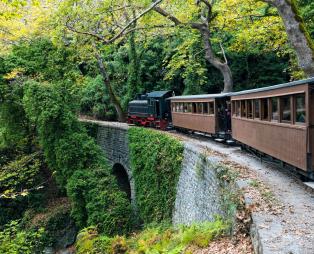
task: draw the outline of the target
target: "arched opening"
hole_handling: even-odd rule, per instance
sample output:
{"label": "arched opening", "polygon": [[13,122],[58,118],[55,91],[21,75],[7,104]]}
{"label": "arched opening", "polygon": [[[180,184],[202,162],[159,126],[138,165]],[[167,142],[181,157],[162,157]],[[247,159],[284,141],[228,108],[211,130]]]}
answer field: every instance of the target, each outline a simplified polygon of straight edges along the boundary
{"label": "arched opening", "polygon": [[116,177],[118,185],[122,191],[124,191],[127,195],[128,198],[131,202],[131,187],[129,182],[128,175],[125,169],[121,164],[117,163],[115,165],[114,163],[113,169],[112,171],[114,176]]}

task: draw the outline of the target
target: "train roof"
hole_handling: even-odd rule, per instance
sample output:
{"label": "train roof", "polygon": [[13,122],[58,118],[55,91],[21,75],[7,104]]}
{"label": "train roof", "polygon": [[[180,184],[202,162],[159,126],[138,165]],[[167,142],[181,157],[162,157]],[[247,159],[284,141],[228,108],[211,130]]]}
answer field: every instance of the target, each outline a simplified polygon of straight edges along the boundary
{"label": "train roof", "polygon": [[260,92],[272,90],[289,87],[301,85],[306,84],[314,84],[314,77],[306,79],[295,81],[287,83],[276,85],[260,88],[253,89],[236,92],[233,92],[231,96],[236,96],[246,94],[248,94]]}
{"label": "train roof", "polygon": [[130,101],[129,104],[129,105],[133,105],[134,103],[134,105],[143,104],[144,105],[148,104],[147,100],[132,100],[134,101]]}
{"label": "train roof", "polygon": [[155,91],[153,92],[147,93],[147,95],[148,97],[157,98],[165,96],[167,94],[173,92],[171,91]]}
{"label": "train roof", "polygon": [[176,96],[168,98],[169,100],[173,100],[173,101],[177,100],[190,99],[207,99],[220,98],[227,97],[232,95],[232,93],[221,93],[217,94],[208,94],[196,95],[180,96]]}

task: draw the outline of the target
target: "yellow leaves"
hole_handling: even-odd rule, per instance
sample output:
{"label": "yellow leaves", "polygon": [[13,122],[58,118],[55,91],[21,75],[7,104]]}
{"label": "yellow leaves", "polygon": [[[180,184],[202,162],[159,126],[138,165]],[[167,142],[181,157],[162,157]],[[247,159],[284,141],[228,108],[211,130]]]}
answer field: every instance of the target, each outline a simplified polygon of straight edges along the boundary
{"label": "yellow leaves", "polygon": [[8,1],[1,1],[0,3],[0,45],[2,44],[3,47],[8,47],[13,44],[18,40],[23,39],[27,39],[33,36],[47,34],[48,30],[47,23],[47,19],[52,12],[53,8],[53,0],[42,0],[22,1],[18,0]]}
{"label": "yellow leaves", "polygon": [[10,73],[7,73],[4,77],[4,79],[9,80],[15,79],[17,77],[21,74],[22,74],[24,70],[21,68],[15,68],[17,69],[13,69]]}
{"label": "yellow leaves", "polygon": [[228,49],[236,51],[258,50],[273,51],[282,50],[286,46],[287,38],[281,18],[277,14],[276,10],[264,2],[256,0],[227,0],[223,1],[220,1],[216,4],[214,10],[219,14],[214,21],[214,24],[217,28],[233,35],[234,39],[235,39],[233,43]]}

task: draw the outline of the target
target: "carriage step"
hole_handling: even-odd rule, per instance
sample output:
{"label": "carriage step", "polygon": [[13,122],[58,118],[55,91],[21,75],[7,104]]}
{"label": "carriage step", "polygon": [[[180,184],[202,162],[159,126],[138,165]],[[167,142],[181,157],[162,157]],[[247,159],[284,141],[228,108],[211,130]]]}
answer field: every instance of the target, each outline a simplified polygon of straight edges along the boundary
{"label": "carriage step", "polygon": [[216,142],[220,142],[221,143],[225,141],[225,139],[220,138],[216,138],[215,140]]}
{"label": "carriage step", "polygon": [[235,143],[235,141],[233,140],[228,140],[225,142],[229,145],[234,145]]}

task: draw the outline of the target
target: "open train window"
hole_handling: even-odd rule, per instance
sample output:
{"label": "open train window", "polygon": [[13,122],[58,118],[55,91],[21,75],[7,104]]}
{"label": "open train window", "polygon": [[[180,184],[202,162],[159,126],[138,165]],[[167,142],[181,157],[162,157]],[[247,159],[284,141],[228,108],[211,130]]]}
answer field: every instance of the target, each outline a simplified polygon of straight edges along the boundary
{"label": "open train window", "polygon": [[260,117],[260,101],[259,99],[255,99],[254,102],[254,117],[255,119],[259,119]]}
{"label": "open train window", "polygon": [[214,115],[214,102],[209,102],[209,113],[210,115]]}
{"label": "open train window", "polygon": [[282,122],[292,123],[291,122],[291,96],[285,96],[281,98],[281,116]]}
{"label": "open train window", "polygon": [[269,120],[269,110],[268,99],[263,99],[261,100],[262,116],[262,120],[267,121]]}
{"label": "open train window", "polygon": [[279,108],[278,97],[272,97],[271,100],[271,120],[274,121],[279,121]]}
{"label": "open train window", "polygon": [[185,113],[189,112],[188,111],[188,104],[186,103],[184,103],[184,108],[183,106],[184,112]]}
{"label": "open train window", "polygon": [[208,103],[207,102],[203,102],[203,114],[208,114],[209,112],[208,107]]}
{"label": "open train window", "polygon": [[188,105],[188,113],[191,113],[192,111],[192,103],[188,103],[187,107]]}
{"label": "open train window", "polygon": [[197,112],[196,109],[197,111],[196,104],[197,103],[192,103],[192,113],[196,113]]}
{"label": "open train window", "polygon": [[247,100],[247,117],[252,119],[253,117],[253,101],[251,100]]}
{"label": "open train window", "polygon": [[175,112],[175,103],[171,103],[172,108],[172,112]]}
{"label": "open train window", "polygon": [[196,103],[197,107],[197,112],[198,114],[202,114],[203,113],[202,104],[203,103]]}
{"label": "open train window", "polygon": [[246,118],[247,116],[247,104],[245,100],[242,100],[241,103],[241,117],[242,117]]}
{"label": "open train window", "polygon": [[236,114],[235,101],[232,101],[232,115],[235,116]]}
{"label": "open train window", "polygon": [[298,123],[305,123],[306,119],[305,102],[305,94],[300,94],[295,96],[295,122]]}
{"label": "open train window", "polygon": [[176,110],[174,111],[179,112],[179,103],[175,103],[175,106]]}
{"label": "open train window", "polygon": [[178,103],[180,104],[179,111],[179,112],[183,112],[183,108],[184,104],[182,103]]}
{"label": "open train window", "polygon": [[240,116],[241,108],[241,102],[240,101],[236,101],[236,109],[237,107],[236,112],[236,116]]}

